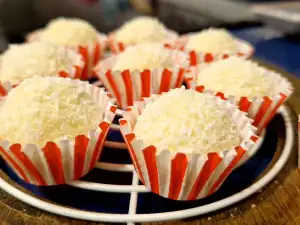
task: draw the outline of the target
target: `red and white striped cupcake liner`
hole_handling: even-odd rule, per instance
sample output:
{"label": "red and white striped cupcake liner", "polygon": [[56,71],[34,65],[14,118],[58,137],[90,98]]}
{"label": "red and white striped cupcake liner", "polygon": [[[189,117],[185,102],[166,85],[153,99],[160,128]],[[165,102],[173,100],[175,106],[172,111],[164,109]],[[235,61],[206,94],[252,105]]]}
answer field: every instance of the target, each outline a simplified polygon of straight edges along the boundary
{"label": "red and white striped cupcake liner", "polygon": [[12,86],[11,82],[7,81],[2,83],[0,81],[0,98],[6,96],[10,90],[16,86],[17,86],[17,84],[13,85]]}
{"label": "red and white striped cupcake liner", "polygon": [[[74,59],[76,58],[78,59],[74,60],[73,64],[70,65],[68,70],[63,71],[59,71],[58,74],[59,76],[64,78],[79,79],[82,75],[83,70],[85,65],[85,63],[83,59],[77,52],[73,51],[72,52],[74,55]],[[0,83],[0,97],[6,96],[10,89],[15,87],[20,84],[18,83],[13,83],[10,81],[5,81],[7,82]],[[1,60],[0,62],[0,74],[1,72]]]}
{"label": "red and white striped cupcake liner", "polygon": [[[128,47],[134,45],[129,45],[124,43],[120,41],[117,41],[114,37],[114,33],[112,33],[108,36],[108,39],[107,43],[110,50],[113,54],[118,54],[122,52]],[[178,38],[178,34],[176,32],[167,29],[167,36],[164,42],[168,43],[169,42],[173,42]],[[137,32],[139,32],[138,30]]]}
{"label": "red and white striped cupcake liner", "polygon": [[[94,77],[93,71],[93,67],[97,64],[104,54],[107,44],[107,38],[105,34],[98,33],[98,41],[97,43],[86,46],[79,46],[75,47],[65,46],[72,49],[79,53],[83,58],[84,62],[85,62],[83,70],[80,77],[81,80],[87,80],[93,77]],[[43,29],[39,29],[29,34],[26,39],[27,42],[38,41],[40,38],[41,32],[43,32]]]}
{"label": "red and white striped cupcake liner", "polygon": [[113,68],[118,58],[117,54],[99,62],[99,63],[93,70],[97,76],[103,83],[105,87],[116,100],[119,107],[123,109],[132,105],[134,101],[138,101],[145,97],[148,97],[152,94],[157,94],[168,91],[175,88],[181,87],[184,80],[184,75],[188,66],[187,55],[179,51],[170,50],[169,53],[174,62],[174,67],[168,69],[164,68],[150,69],[146,69],[142,71],[135,70],[113,71]]}
{"label": "red and white striped cupcake liner", "polygon": [[218,96],[223,99],[228,100],[234,104],[236,104],[241,111],[248,113],[248,115],[253,121],[253,125],[258,128],[257,130],[257,134],[260,134],[274,116],[280,107],[290,96],[293,93],[294,89],[292,85],[288,80],[277,73],[266,69],[266,76],[270,76],[275,82],[280,89],[279,93],[273,96],[265,96],[263,97],[250,99],[246,97],[238,97],[230,95],[226,95],[225,93],[219,92],[212,90],[206,89],[206,87],[202,85],[197,84],[195,73],[191,72],[186,77],[186,81],[188,88],[192,88],[199,92],[208,92]]}
{"label": "red and white striped cupcake liner", "polygon": [[173,49],[178,49],[182,51],[188,52],[189,56],[190,67],[191,66],[195,66],[202,63],[207,63],[223,59],[225,59],[231,56],[237,56],[247,58],[251,58],[254,54],[255,50],[253,46],[249,43],[243,40],[236,38],[235,39],[239,49],[237,52],[233,53],[227,53],[225,52],[221,53],[199,52],[192,50],[186,49],[186,44],[188,43],[189,37],[193,34],[188,34],[180,37],[179,39],[172,43],[172,41],[164,45],[167,47]]}
{"label": "red and white striped cupcake liner", "polygon": [[142,113],[147,103],[153,101],[154,96],[141,101],[137,102],[124,113],[123,118],[119,120],[121,132],[128,147],[130,155],[140,180],[153,192],[164,197],[175,200],[194,200],[206,197],[217,191],[228,176],[241,160],[246,160],[250,157],[247,153],[258,147],[259,137],[255,135],[256,128],[251,123],[251,119],[248,118],[244,112],[238,110],[236,106],[219,98],[216,98],[217,104],[223,109],[227,111],[241,132],[242,142],[240,145],[221,152],[212,152],[203,154],[195,152],[191,154],[179,152],[175,153],[167,150],[158,151],[154,145],[145,146],[142,140],[136,139],[133,129],[138,118]]}
{"label": "red and white striped cupcake liner", "polygon": [[[84,86],[85,90],[91,95],[93,99],[103,110],[104,120],[98,125],[97,129],[89,131],[87,134],[78,135],[73,140],[65,139],[56,142],[50,141],[43,147],[38,146],[34,144],[27,144],[25,147],[18,143],[11,143],[7,140],[1,140],[0,145],[0,155],[19,177],[30,184],[41,186],[47,186],[65,184],[78,179],[86,174],[92,169],[93,169],[101,154],[108,131],[115,116],[116,106],[113,105],[111,100],[107,95],[104,89],[100,89],[87,83],[79,84]],[[76,82],[74,79],[72,82]]]}

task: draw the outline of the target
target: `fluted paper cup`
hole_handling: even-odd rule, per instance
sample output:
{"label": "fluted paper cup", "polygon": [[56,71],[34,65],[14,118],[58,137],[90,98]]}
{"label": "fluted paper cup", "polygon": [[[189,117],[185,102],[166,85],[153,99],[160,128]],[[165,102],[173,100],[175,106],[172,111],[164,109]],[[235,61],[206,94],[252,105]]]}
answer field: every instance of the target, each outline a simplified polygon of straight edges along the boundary
{"label": "fluted paper cup", "polygon": [[236,52],[230,53],[225,51],[221,53],[201,52],[195,51],[197,50],[187,49],[186,46],[190,37],[194,34],[192,33],[190,34],[184,35],[182,36],[174,42],[170,42],[165,44],[166,47],[173,49],[179,49],[179,50],[187,52],[189,54],[189,58],[190,66],[195,66],[202,63],[207,63],[218,60],[225,59],[231,56],[237,56],[245,58],[251,58],[255,52],[255,48],[249,43],[243,40],[236,38],[235,37],[235,41],[238,47],[238,51]]}
{"label": "fluted paper cup", "polygon": [[85,90],[91,95],[93,99],[102,109],[103,120],[96,129],[92,130],[85,134],[78,135],[73,139],[64,138],[56,142],[49,140],[45,146],[38,146],[35,144],[28,144],[24,146],[18,143],[11,143],[7,140],[1,140],[0,145],[0,155],[13,170],[19,178],[31,184],[42,186],[47,186],[63,184],[76,180],[88,173],[95,165],[101,155],[105,139],[115,115],[116,108],[104,90],[86,83],[80,83],[75,80],[70,80],[70,81],[84,86]]}
{"label": "fluted paper cup", "polygon": [[181,87],[184,79],[184,75],[188,66],[187,55],[179,51],[169,50],[170,59],[171,57],[174,62],[174,66],[171,68],[166,68],[146,69],[142,71],[134,70],[114,71],[113,68],[118,58],[117,54],[102,61],[95,67],[94,71],[97,76],[103,83],[105,87],[115,98],[120,108],[124,109],[128,106],[133,105],[133,102],[140,100],[145,97],[148,97],[152,94],[157,94],[168,91],[171,89]]}
{"label": "fluted paper cup", "polygon": [[8,81],[4,82],[0,82],[0,98],[1,98],[7,95],[7,93],[14,87],[18,85],[16,84],[17,85],[12,85],[12,83]]}
{"label": "fluted paper cup", "polygon": [[[105,34],[99,33],[98,34],[98,39],[97,43],[88,45],[89,46],[77,46],[73,47],[69,46],[64,46],[74,50],[80,54],[81,54],[85,63],[84,66],[82,73],[80,77],[81,80],[87,80],[93,77],[94,77],[93,71],[93,67],[97,64],[103,55],[106,48],[107,42],[107,38]],[[43,31],[43,29],[39,29],[30,33],[26,38],[26,41],[29,42],[36,41],[40,40],[40,36]]]}
{"label": "fluted paper cup", "polygon": [[[67,70],[59,71],[57,75],[61,77],[67,78],[78,79],[82,76],[82,74],[84,67],[85,63],[81,55],[76,52],[72,50],[69,52],[73,54],[73,60],[72,64],[70,64],[68,69]],[[15,83],[17,82],[8,81],[4,81],[6,82],[0,82],[0,97],[6,96],[7,94],[11,89],[12,88],[17,86],[21,82]],[[0,61],[0,74],[1,72],[1,59]]]}
{"label": "fluted paper cup", "polygon": [[243,97],[238,97],[214,90],[211,90],[200,84],[197,84],[197,79],[195,74],[199,73],[192,72],[188,73],[185,78],[188,88],[192,88],[199,92],[207,91],[212,93],[217,96],[223,99],[227,99],[238,106],[241,111],[248,113],[248,115],[253,121],[253,125],[257,127],[257,134],[260,134],[274,116],[278,110],[281,105],[290,97],[294,90],[292,84],[285,78],[278,73],[270,70],[265,69],[265,76],[271,77],[272,81],[273,79],[277,85],[277,88],[280,87],[278,90],[280,90],[278,94],[271,96],[257,97],[253,98]]}
{"label": "fluted paper cup", "polygon": [[[255,134],[256,128],[251,125],[251,121],[244,112],[238,110],[236,106],[219,98],[215,98],[218,104],[222,109],[227,111],[229,115],[237,126],[243,141],[240,145],[224,151],[219,152],[201,153],[198,149],[191,153],[179,152],[175,153],[168,150],[162,150],[161,152],[156,149],[155,144],[146,147],[142,140],[137,139],[133,130],[138,117],[141,115],[146,105],[150,102],[154,101],[157,97],[152,95],[150,98],[137,102],[124,113],[124,118],[119,120],[121,127],[121,132],[128,147],[131,158],[140,180],[153,192],[163,197],[175,200],[194,200],[206,197],[218,190],[227,177],[238,164],[242,160],[246,160],[250,157],[247,152],[255,148],[259,139]],[[157,114],[159,115],[159,108]]]}
{"label": "fluted paper cup", "polygon": [[[110,50],[113,54],[118,54],[124,51],[127,47],[132,46],[133,46],[133,44],[129,45],[130,44],[126,44],[121,41],[116,40],[115,37],[114,33],[111,33],[108,37],[108,46]],[[161,42],[163,43],[173,42],[178,38],[178,34],[175,32],[171,30],[167,29],[167,34],[166,39]],[[138,43],[136,44],[140,44],[142,43]],[[139,32],[138,30],[137,32]]]}

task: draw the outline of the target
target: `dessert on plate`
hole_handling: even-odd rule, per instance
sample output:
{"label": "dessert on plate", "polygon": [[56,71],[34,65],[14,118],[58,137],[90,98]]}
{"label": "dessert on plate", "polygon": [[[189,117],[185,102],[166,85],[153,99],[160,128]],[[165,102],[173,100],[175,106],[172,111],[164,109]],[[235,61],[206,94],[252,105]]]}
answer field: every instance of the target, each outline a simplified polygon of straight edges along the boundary
{"label": "dessert on plate", "polygon": [[111,71],[135,70],[139,70],[141,71],[146,69],[165,68],[171,68],[177,65],[172,57],[172,52],[168,49],[163,46],[164,45],[153,43],[148,43],[144,44],[141,44],[130,47],[128,47],[125,51],[121,53],[117,56],[116,61]]}
{"label": "dessert on plate", "polygon": [[190,56],[190,64],[194,66],[201,63],[206,62],[216,61],[234,55],[245,58],[249,58],[253,55],[254,51],[253,46],[245,41],[239,39],[233,35],[225,29],[221,28],[212,28],[205,29],[199,32],[186,34],[181,36],[174,44],[170,43],[175,47],[185,51],[189,52]]}
{"label": "dessert on plate", "polygon": [[233,104],[209,94],[203,94],[191,89],[177,88],[161,95],[154,95],[136,103],[123,114],[124,118],[120,120],[121,130],[139,176],[142,181],[151,191],[164,197],[176,200],[193,200],[205,197],[215,192],[237,164],[243,157],[247,157],[247,152],[254,148],[258,138],[255,134],[256,128],[251,125],[251,120]]}
{"label": "dessert on plate", "polygon": [[61,18],[50,21],[41,34],[40,37],[41,40],[66,46],[86,46],[97,43],[98,39],[98,33],[96,29],[86,21],[79,19],[71,18],[73,19]]}
{"label": "dessert on plate", "polygon": [[236,39],[231,33],[224,29],[209,28],[198,33],[192,34],[190,35],[186,45],[185,48],[189,50],[194,50],[197,52],[209,52],[214,54],[219,53],[224,53],[233,54],[237,52],[238,52],[239,48],[238,43],[235,39]]}
{"label": "dessert on plate", "polygon": [[139,16],[141,17],[134,18],[126,22],[119,28],[113,32],[109,37],[109,43],[111,50],[115,53],[121,52],[128,46],[144,43],[151,42],[149,43],[162,42],[169,41],[177,39],[177,34],[173,31],[171,31],[164,26],[158,19],[152,17],[144,16]]}
{"label": "dessert on plate", "polygon": [[93,74],[92,73],[92,67],[98,62],[102,55],[106,46],[106,36],[98,32],[92,25],[85,21],[81,19],[73,18],[65,18],[61,17],[53,20],[49,22],[45,28],[35,31],[29,34],[27,40],[30,42],[39,40],[63,46],[74,49],[81,54],[86,64],[81,79],[85,80],[90,78]]}
{"label": "dessert on plate", "polygon": [[253,61],[244,59],[240,57],[233,56],[226,59],[210,63],[199,65],[198,74],[191,73],[186,76],[186,80],[189,86],[201,91],[210,90],[224,98],[229,98],[239,104],[241,110],[248,112],[250,117],[254,119],[254,125],[258,127],[259,132],[263,129],[274,115],[279,107],[291,94],[293,88],[289,81],[277,73],[267,69],[259,65]]}
{"label": "dessert on plate", "polygon": [[72,50],[63,47],[48,43],[38,41],[36,42],[10,45],[8,49],[1,55],[0,64],[0,81],[4,91],[6,92],[1,95],[5,95],[11,86],[16,85],[23,81],[24,79],[36,76],[58,76],[74,78],[80,78],[84,65],[82,58],[79,54]]}
{"label": "dessert on plate", "polygon": [[114,117],[115,108],[104,90],[81,81],[67,78],[53,77],[36,77],[25,79],[25,80],[15,88],[11,90],[5,98],[1,100],[0,114],[1,131],[0,154],[22,179],[30,183],[38,185],[52,185],[63,184],[78,179],[86,174],[89,170],[93,168],[101,153],[104,141],[111,123]]}
{"label": "dessert on plate", "polygon": [[94,69],[95,73],[103,83],[106,88],[114,97],[116,99],[119,106],[124,109],[128,106],[132,105],[133,101],[140,100],[144,97],[148,97],[152,94],[157,94],[162,92],[166,92],[171,89],[182,86],[185,71],[188,66],[188,56],[183,52],[165,48],[163,44],[155,43],[145,43],[126,48],[125,51],[117,55],[114,55],[100,62]]}

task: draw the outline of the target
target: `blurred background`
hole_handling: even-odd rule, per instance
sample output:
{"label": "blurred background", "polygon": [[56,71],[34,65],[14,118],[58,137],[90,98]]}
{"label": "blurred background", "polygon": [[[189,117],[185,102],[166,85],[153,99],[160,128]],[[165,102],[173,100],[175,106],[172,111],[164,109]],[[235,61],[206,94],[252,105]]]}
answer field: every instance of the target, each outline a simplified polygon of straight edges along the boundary
{"label": "blurred background", "polygon": [[135,16],[143,14],[148,14],[156,16],[170,28],[181,33],[190,32],[211,26],[224,26],[232,29],[255,26],[262,23],[266,24],[279,32],[288,34],[298,32],[298,27],[300,27],[300,3],[297,1],[278,1],[238,0],[0,0],[0,51],[4,50],[9,42],[22,42],[26,33],[43,26],[51,19],[59,16],[74,17],[78,17],[87,20],[96,27],[99,31],[107,33],[111,31],[120,25],[126,20]]}

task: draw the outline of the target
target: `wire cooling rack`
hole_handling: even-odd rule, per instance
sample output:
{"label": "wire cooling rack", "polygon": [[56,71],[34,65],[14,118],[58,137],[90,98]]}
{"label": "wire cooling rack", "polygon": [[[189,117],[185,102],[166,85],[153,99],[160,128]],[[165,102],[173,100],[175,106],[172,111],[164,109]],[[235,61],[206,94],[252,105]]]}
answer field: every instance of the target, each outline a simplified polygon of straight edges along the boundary
{"label": "wire cooling rack", "polygon": [[[123,173],[132,173],[132,184],[130,185],[120,185],[104,184],[92,182],[80,181],[76,181],[71,183],[70,185],[79,188],[87,190],[99,191],[103,192],[124,193],[130,193],[130,197],[128,215],[132,216],[136,215],[137,201],[138,197],[138,193],[142,193],[149,192],[149,188],[148,190],[144,185],[139,185],[139,179],[136,173],[132,164],[118,164],[110,163],[98,162],[96,166],[97,169],[101,169],[109,171],[115,171]],[[133,222],[129,222],[126,224],[131,225],[129,224],[134,224]]]}

